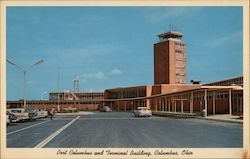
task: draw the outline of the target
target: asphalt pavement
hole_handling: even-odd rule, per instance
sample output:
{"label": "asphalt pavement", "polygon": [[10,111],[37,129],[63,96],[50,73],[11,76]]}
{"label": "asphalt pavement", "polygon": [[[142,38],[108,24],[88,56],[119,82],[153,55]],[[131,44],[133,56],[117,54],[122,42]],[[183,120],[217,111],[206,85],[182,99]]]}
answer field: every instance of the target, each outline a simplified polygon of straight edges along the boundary
{"label": "asphalt pavement", "polygon": [[132,113],[120,112],[94,112],[94,113],[75,115],[56,116],[54,120],[44,119],[39,119],[32,122],[16,123],[7,127],[7,147],[22,147],[29,148],[36,147],[55,148],[59,147],[64,148],[74,147],[81,148],[132,148],[183,148],[187,147],[194,148],[200,147],[205,148],[213,148],[234,147],[238,148],[243,146],[243,128],[242,124],[197,119],[190,119],[161,117],[153,116],[149,118],[142,117],[138,118],[135,118]]}

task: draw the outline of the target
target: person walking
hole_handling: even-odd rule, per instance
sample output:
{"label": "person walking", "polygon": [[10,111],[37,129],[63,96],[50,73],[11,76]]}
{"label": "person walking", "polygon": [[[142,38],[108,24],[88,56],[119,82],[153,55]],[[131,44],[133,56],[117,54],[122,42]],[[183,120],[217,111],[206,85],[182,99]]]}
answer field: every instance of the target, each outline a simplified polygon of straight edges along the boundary
{"label": "person walking", "polygon": [[53,120],[53,117],[55,113],[55,109],[54,108],[50,110],[50,120]]}

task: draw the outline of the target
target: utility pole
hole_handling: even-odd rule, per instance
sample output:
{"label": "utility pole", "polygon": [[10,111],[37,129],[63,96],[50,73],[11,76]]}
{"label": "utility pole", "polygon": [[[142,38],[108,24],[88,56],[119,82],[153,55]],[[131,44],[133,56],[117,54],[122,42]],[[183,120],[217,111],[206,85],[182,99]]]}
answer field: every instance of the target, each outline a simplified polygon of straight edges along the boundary
{"label": "utility pole", "polygon": [[60,83],[59,85],[60,81],[60,68],[58,68],[58,85],[57,89],[58,95],[58,102],[57,109],[59,113],[60,109],[60,104],[59,106],[60,99],[60,95],[59,91]]}

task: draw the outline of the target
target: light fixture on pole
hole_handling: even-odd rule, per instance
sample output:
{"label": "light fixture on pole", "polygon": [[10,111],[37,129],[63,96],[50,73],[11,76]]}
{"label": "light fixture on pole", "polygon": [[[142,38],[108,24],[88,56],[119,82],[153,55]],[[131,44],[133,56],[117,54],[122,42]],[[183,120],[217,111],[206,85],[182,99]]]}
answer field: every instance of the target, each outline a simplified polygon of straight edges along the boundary
{"label": "light fixture on pole", "polygon": [[34,67],[44,62],[44,60],[42,59],[38,61],[32,65],[30,66],[26,69],[23,68],[12,61],[11,61],[7,59],[6,61],[10,64],[17,67],[18,68],[23,72],[24,76],[24,108],[26,108],[26,75],[29,70]]}

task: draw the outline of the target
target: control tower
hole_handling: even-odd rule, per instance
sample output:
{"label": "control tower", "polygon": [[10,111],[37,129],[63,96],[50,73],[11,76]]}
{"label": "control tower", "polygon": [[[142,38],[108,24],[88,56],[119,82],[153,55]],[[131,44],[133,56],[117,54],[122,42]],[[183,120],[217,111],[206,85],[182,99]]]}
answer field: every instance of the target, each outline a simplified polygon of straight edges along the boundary
{"label": "control tower", "polygon": [[154,44],[154,83],[155,85],[160,84],[184,84],[186,81],[186,46],[184,42],[182,40],[183,34],[179,32],[169,31],[158,35],[159,39],[158,43]]}
{"label": "control tower", "polygon": [[81,81],[77,80],[74,80],[74,93],[79,93],[79,82]]}

